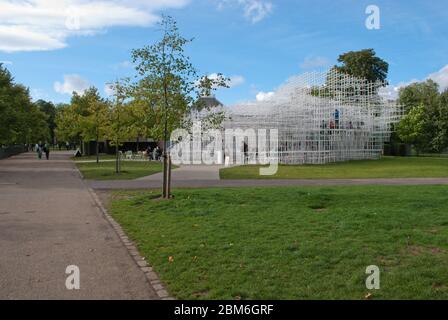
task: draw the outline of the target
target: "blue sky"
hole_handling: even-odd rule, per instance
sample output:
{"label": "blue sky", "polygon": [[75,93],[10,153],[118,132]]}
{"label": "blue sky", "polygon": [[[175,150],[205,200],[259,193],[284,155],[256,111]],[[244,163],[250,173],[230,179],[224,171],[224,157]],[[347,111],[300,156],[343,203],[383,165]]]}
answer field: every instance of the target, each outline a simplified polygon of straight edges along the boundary
{"label": "blue sky", "polygon": [[[448,13],[445,0],[388,0],[384,1],[374,0],[313,0],[138,0],[132,1],[40,0],[16,1],[0,0],[0,59],[14,75],[17,81],[29,87],[34,97],[59,102],[69,101],[71,90],[81,91],[92,84],[105,93],[105,84],[117,78],[134,74],[130,61],[130,50],[155,42],[159,37],[155,24],[162,13],[169,14],[177,20],[182,33],[195,39],[188,49],[192,61],[202,74],[220,72],[232,78],[232,88],[217,92],[217,98],[228,104],[260,98],[274,90],[290,77],[306,71],[325,68],[335,63],[340,53],[374,47],[378,55],[390,63],[389,81],[391,94],[400,86],[416,80],[434,79],[443,87],[448,87]],[[368,30],[364,24],[368,16],[365,12],[367,5],[376,5],[380,10],[380,30]]]}

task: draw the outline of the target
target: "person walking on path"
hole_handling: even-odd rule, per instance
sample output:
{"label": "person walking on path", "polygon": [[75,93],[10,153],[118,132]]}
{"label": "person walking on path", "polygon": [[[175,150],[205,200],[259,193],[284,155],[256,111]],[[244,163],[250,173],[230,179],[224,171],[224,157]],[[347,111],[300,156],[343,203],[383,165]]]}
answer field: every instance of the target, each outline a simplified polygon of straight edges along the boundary
{"label": "person walking on path", "polygon": [[46,156],[46,160],[49,160],[50,152],[50,147],[48,143],[45,143],[44,147],[44,151]]}
{"label": "person walking on path", "polygon": [[146,150],[146,153],[149,161],[153,160],[152,159],[151,156],[152,158],[152,151],[150,146],[148,146]]}
{"label": "person walking on path", "polygon": [[42,149],[40,144],[36,144],[35,149],[36,149],[37,157],[40,161],[42,158]]}
{"label": "person walking on path", "polygon": [[153,154],[153,160],[156,161],[158,160],[158,147],[156,147],[155,149],[154,147]]}

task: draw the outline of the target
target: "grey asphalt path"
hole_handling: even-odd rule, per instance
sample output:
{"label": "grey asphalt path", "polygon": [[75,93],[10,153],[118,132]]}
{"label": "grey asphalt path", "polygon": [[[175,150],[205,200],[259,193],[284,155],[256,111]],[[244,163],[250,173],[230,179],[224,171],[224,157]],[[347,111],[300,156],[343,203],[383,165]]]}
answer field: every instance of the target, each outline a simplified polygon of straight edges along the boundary
{"label": "grey asphalt path", "polygon": [[[71,153],[53,153],[50,161],[36,160],[34,154],[23,154],[0,162],[0,299],[156,299],[157,296],[113,229],[100,212],[70,159]],[[80,268],[80,281],[81,289],[72,291],[66,289],[66,267],[73,264]]]}
{"label": "grey asphalt path", "polygon": [[[316,179],[312,180],[308,179],[261,180],[257,179],[249,180],[220,180],[215,175],[214,168],[211,169],[212,175],[205,179],[200,179],[208,173],[204,171],[200,174],[196,174],[200,169],[198,166],[194,171],[190,169],[183,171],[182,175],[173,175],[172,184],[172,188],[213,188],[236,187],[258,187],[281,186],[345,186],[368,185],[448,185],[448,178],[417,178],[395,179]],[[157,175],[151,179],[146,178],[137,180],[107,181],[89,181],[85,182],[93,189],[102,190],[133,189],[154,189],[161,188],[161,178]],[[195,174],[188,177],[187,172]],[[194,179],[197,175],[198,179]]]}
{"label": "grey asphalt path", "polygon": [[[214,165],[207,166],[205,165],[186,165],[178,168],[172,171],[172,181],[190,181],[194,180],[209,181],[216,181],[220,180],[219,172],[221,168],[225,168],[224,166]],[[153,175],[137,179],[137,181],[144,181],[161,182],[163,178],[163,173],[159,173]]]}

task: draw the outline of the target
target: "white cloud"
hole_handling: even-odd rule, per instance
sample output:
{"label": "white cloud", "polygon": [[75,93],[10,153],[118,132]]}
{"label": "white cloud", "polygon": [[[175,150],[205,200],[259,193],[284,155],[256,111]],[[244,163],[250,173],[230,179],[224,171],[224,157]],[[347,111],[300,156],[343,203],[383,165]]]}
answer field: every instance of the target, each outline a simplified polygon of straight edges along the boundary
{"label": "white cloud", "polygon": [[401,82],[396,85],[389,85],[385,87],[380,88],[379,92],[379,95],[387,99],[395,100],[398,98],[399,92],[400,89],[409,85],[416,82],[420,82],[419,81],[415,79],[407,82]]}
{"label": "white cloud", "polygon": [[273,10],[273,5],[271,1],[265,0],[218,0],[218,9],[223,9],[227,5],[236,5],[240,6],[243,10],[244,16],[252,22],[252,23],[256,23],[262,20],[270,14]]}
{"label": "white cloud", "polygon": [[[227,77],[230,79],[228,83],[229,88],[233,88],[241,85],[245,83],[245,79],[243,76],[239,75],[233,75],[235,76]],[[213,74],[209,74],[208,77],[209,79],[216,80],[218,76],[218,74],[216,73],[211,73]],[[224,77],[226,77],[225,75]]]}
{"label": "white cloud", "polygon": [[66,40],[71,36],[82,35],[93,35],[109,27],[120,26],[131,26],[144,27],[151,26],[160,19],[156,12],[168,8],[179,8],[184,6],[191,0],[153,0],[149,1],[141,0],[128,1],[124,0],[112,0],[108,1],[100,0],[0,0],[0,51],[10,52],[23,51],[37,51],[61,49],[67,46]]}
{"label": "white cloud", "polygon": [[132,68],[133,66],[132,62],[131,62],[127,60],[125,61],[123,61],[116,65],[119,68]]}
{"label": "white cloud", "polygon": [[380,89],[379,94],[384,97],[391,99],[397,99],[399,95],[399,89],[405,87],[413,83],[426,81],[430,79],[434,81],[439,84],[441,91],[448,89],[448,65],[445,65],[443,68],[436,72],[432,73],[422,80],[414,79],[410,81],[405,82],[401,82],[395,85],[390,85],[384,88]]}
{"label": "white cloud", "polygon": [[272,99],[272,97],[276,94],[273,92],[259,92],[256,96],[256,100],[259,101],[264,101]]}
{"label": "white cloud", "polygon": [[34,102],[35,101],[40,100],[40,99],[45,100],[49,99],[49,97],[47,93],[44,90],[40,89],[31,89],[30,92],[30,94]]}
{"label": "white cloud", "polygon": [[48,34],[34,31],[26,27],[18,26],[8,26],[0,25],[0,51],[10,52],[23,51],[37,51],[59,49],[66,46],[64,42]]}
{"label": "white cloud", "polygon": [[13,65],[13,62],[11,61],[0,61],[0,64],[7,65]]}
{"label": "white cloud", "polygon": [[254,0],[238,0],[239,4],[243,6],[244,10],[244,15],[254,23],[256,23],[262,20],[268,15],[272,12],[273,6],[271,2],[270,1]]}
{"label": "white cloud", "polygon": [[427,79],[431,79],[437,83],[439,84],[440,88],[442,91],[448,88],[448,65],[445,65],[444,67],[437,72],[430,74],[427,78]]}
{"label": "white cloud", "polygon": [[54,90],[58,93],[63,94],[67,94],[71,95],[74,92],[81,94],[90,87],[90,83],[86,80],[84,79],[80,76],[75,74],[70,74],[72,75],[64,75],[64,81],[63,83],[57,82],[54,83]]}
{"label": "white cloud", "polygon": [[388,86],[380,88],[378,92],[378,94],[382,97],[386,99],[396,100],[398,98],[398,94],[400,87],[398,86],[388,85]]}
{"label": "white cloud", "polygon": [[327,66],[331,63],[330,62],[327,58],[319,56],[315,57],[306,57],[302,63],[300,65],[301,68],[304,69],[313,69]]}
{"label": "white cloud", "polygon": [[106,84],[104,87],[104,93],[109,97],[113,96],[115,92],[112,84]]}
{"label": "white cloud", "polygon": [[230,77],[229,87],[231,88],[239,86],[244,84],[245,83],[245,79],[244,77],[239,75],[235,75]]}

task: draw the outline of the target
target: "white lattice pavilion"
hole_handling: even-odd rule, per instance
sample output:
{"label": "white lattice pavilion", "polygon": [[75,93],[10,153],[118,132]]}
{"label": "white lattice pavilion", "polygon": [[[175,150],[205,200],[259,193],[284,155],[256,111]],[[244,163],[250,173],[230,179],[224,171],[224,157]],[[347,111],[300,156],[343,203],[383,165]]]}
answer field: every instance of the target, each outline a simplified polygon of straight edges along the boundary
{"label": "white lattice pavilion", "polygon": [[[278,149],[279,162],[285,164],[321,164],[342,161],[368,159],[378,159],[382,154],[384,145],[390,138],[393,124],[400,120],[400,109],[396,102],[385,99],[377,93],[385,84],[379,81],[374,83],[330,70],[326,72],[313,72],[294,77],[281,87],[269,98],[263,101],[244,103],[226,108],[227,119],[223,125],[224,129],[278,129],[279,134]],[[259,155],[255,147],[245,151],[248,157],[255,158]]]}

